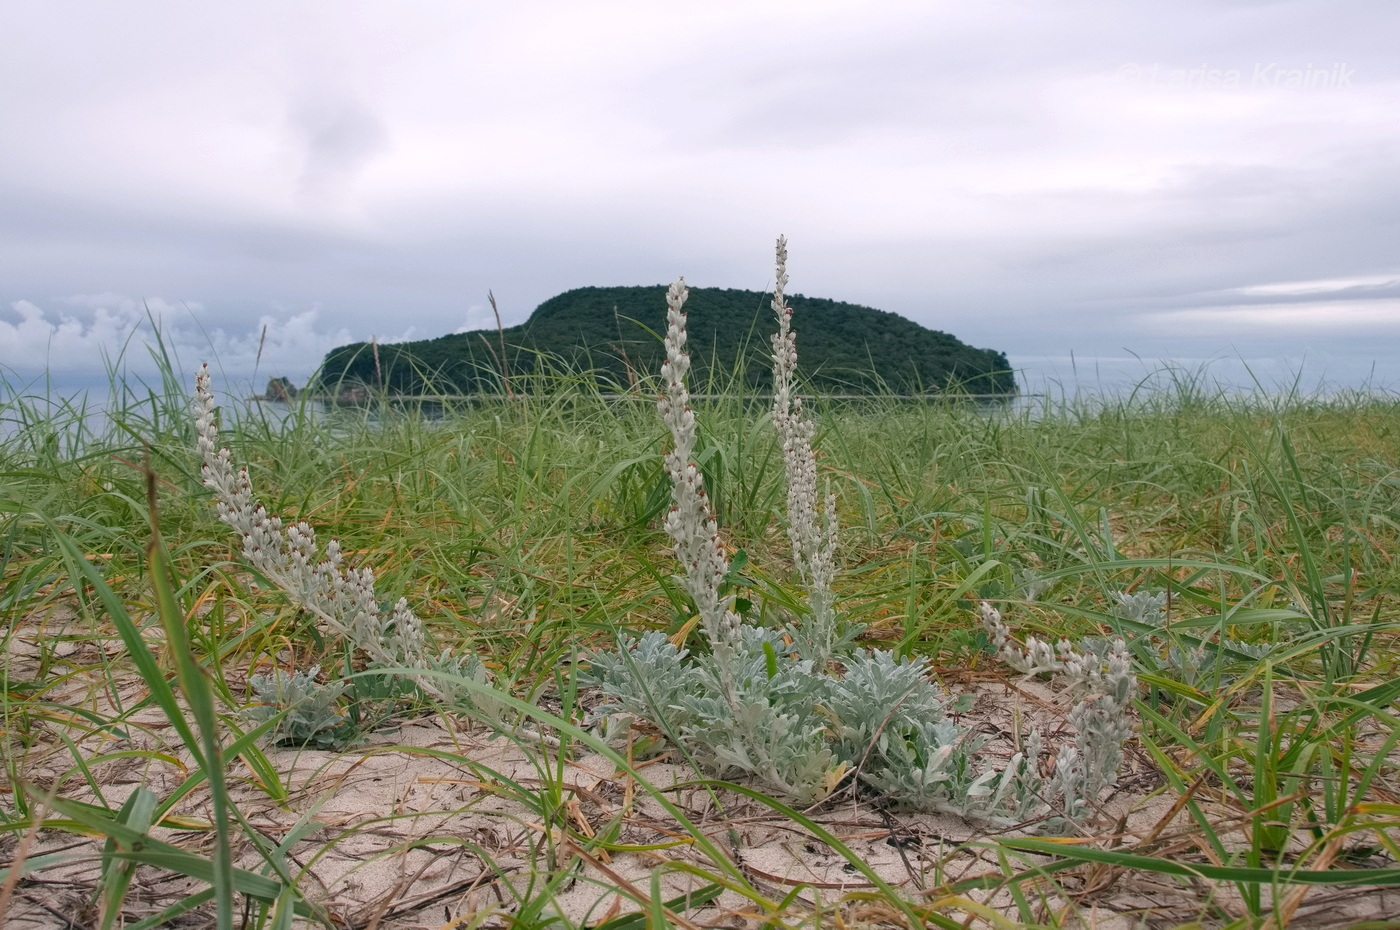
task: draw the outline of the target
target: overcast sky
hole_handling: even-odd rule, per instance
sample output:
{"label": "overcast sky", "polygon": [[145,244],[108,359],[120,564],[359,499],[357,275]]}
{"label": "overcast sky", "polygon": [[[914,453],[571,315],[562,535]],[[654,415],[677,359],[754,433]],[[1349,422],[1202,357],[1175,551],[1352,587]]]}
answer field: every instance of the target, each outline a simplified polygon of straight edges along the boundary
{"label": "overcast sky", "polygon": [[234,378],[307,377],[327,349],[350,340],[419,338],[490,325],[489,288],[510,325],[555,293],[580,285],[662,284],[684,273],[690,285],[767,289],[775,236],[789,236],[791,290],[886,309],[1008,355],[1030,373],[1125,358],[1246,361],[1269,377],[1303,362],[1338,383],[1358,383],[1374,362],[1387,387],[1400,386],[1400,4],[1373,2],[885,2],[526,3],[60,2],[0,6],[0,367],[13,380],[49,373],[64,383],[99,374],[124,345],[131,370],[146,370],[147,313],[159,319],[184,368],[214,359]]}

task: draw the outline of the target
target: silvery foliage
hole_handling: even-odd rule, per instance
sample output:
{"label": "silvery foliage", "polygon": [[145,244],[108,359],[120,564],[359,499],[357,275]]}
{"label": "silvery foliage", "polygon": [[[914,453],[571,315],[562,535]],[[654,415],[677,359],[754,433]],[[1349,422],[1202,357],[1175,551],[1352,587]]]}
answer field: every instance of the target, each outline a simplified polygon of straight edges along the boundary
{"label": "silvery foliage", "polygon": [[[1117,592],[1118,605],[1114,609],[1115,616],[1162,631],[1158,637],[1148,633],[1146,639],[1151,644],[1154,657],[1164,661],[1182,682],[1193,687],[1205,683],[1220,684],[1229,682],[1235,677],[1222,672],[1231,660],[1229,654],[1218,648],[1211,648],[1204,640],[1195,645],[1183,644],[1171,635],[1165,612],[1167,596],[1165,592],[1140,591],[1135,593]],[[1273,648],[1271,644],[1252,644],[1225,637],[1220,644],[1232,651],[1256,659],[1266,656]],[[1159,644],[1166,639],[1165,653]]]}
{"label": "silvery foliage", "polygon": [[243,713],[255,725],[281,715],[268,734],[269,741],[277,745],[308,746],[318,749],[341,749],[353,742],[357,734],[353,725],[340,710],[339,701],[345,687],[343,682],[325,684],[316,680],[321,667],[314,666],[308,670],[287,672],[279,669],[250,676],[248,682],[252,704]]}
{"label": "silvery foliage", "polygon": [[1013,760],[1010,779],[992,770],[977,772],[972,760],[986,742],[947,718],[948,697],[929,678],[922,664],[899,659],[885,650],[869,650],[846,657],[844,678],[826,678],[836,754],[856,767],[862,781],[897,804],[923,810],[935,810],[1005,826],[1026,818],[1028,810],[1039,805],[1034,785],[1022,788],[1017,780],[1022,759]]}
{"label": "silvery foliage", "polygon": [[819,707],[827,693],[828,679],[815,675],[811,661],[800,659],[780,632],[744,624],[724,670],[714,654],[691,657],[658,632],[648,632],[638,639],[625,638],[621,651],[594,655],[584,681],[602,689],[611,699],[596,710],[606,720],[621,713],[656,722],[704,770],[718,777],[753,776],[779,795],[806,804],[826,796],[840,771],[827,744],[826,723]]}
{"label": "silvery foliage", "polygon": [[1055,580],[1043,578],[1031,568],[1017,568],[1013,575],[1014,584],[1020,591],[1024,600],[1033,602],[1053,586]]}
{"label": "silvery foliage", "polygon": [[1118,604],[1114,611],[1117,616],[1130,621],[1160,628],[1165,625],[1166,592],[1152,592],[1144,590],[1132,593],[1124,591],[1115,593]]}
{"label": "silvery foliage", "polygon": [[590,683],[600,688],[612,698],[609,703],[598,708],[603,714],[624,713],[658,722],[674,733],[681,734],[693,721],[685,702],[687,698],[702,688],[705,675],[699,661],[687,663],[688,650],[676,647],[662,632],[650,631],[638,638],[626,637],[623,642],[624,648],[614,653],[599,653],[593,656],[588,674]]}
{"label": "silvery foliage", "polygon": [[464,711],[493,727],[512,727],[536,739],[546,739],[532,728],[515,726],[520,716],[517,711],[488,692],[454,684],[458,680],[489,687],[496,685],[494,677],[476,653],[454,654],[444,651],[435,659],[428,659],[429,668],[450,677],[436,679],[434,683],[438,693],[447,705]]}
{"label": "silvery foliage", "polygon": [[1031,638],[1032,651],[1017,649],[994,609],[999,654],[1026,673],[1063,672],[1080,698],[1070,716],[1079,732],[1075,746],[1064,748],[1050,778],[1040,776],[1041,737],[1033,731],[1001,771],[976,764],[983,743],[947,717],[948,701],[920,664],[877,649],[843,656],[844,675],[835,676],[830,659],[840,638],[831,591],[837,534],[833,496],[818,510],[811,425],[790,389],[797,355],[782,291],[787,281],[785,240],[779,239],[775,305],[780,333],[773,339],[776,395],[773,417],[783,451],[788,483],[788,526],[797,572],[812,601],[809,626],[778,632],[743,624],[720,589],[729,566],[699,469],[689,459],[695,443],[695,417],[689,406],[683,278],[669,288],[664,395],[658,407],[674,439],[664,463],[673,484],[673,508],[664,523],[683,571],[680,580],[694,601],[712,653],[693,657],[657,632],[624,639],[618,652],[594,655],[583,680],[604,690],[610,701],[597,709],[605,720],[634,715],[654,722],[706,771],[722,777],[750,775],[767,790],[804,805],[826,797],[851,774],[895,803],[920,809],[950,812],[1001,828],[1042,817],[1079,819],[1087,815],[1101,788],[1113,782],[1129,728],[1125,712],[1136,684],[1123,650],[1084,654],[1064,643],[1058,651]]}
{"label": "silvery foliage", "polygon": [[[439,679],[413,673],[417,671],[440,671],[488,682],[490,677],[475,655],[462,658],[443,653],[435,658],[428,652],[422,623],[402,598],[386,614],[376,596],[372,569],[347,567],[336,539],[319,551],[315,530],[304,521],[288,526],[279,517],[271,514],[255,499],[246,465],[234,471],[229,450],[220,445],[208,364],[197,372],[195,408],[198,453],[202,459],[202,484],[214,491],[219,519],[240,535],[244,560],[303,608],[368,656],[371,668],[404,669],[418,687],[429,695],[466,706],[493,721],[479,696],[466,692],[447,694]],[[309,678],[305,680],[307,688],[322,687]]]}
{"label": "silvery foliage", "polygon": [[[799,660],[787,648],[779,632],[743,624],[727,673],[714,661],[702,663],[700,685],[682,703],[691,717],[683,736],[698,764],[722,777],[752,774],[777,793],[806,804],[829,794],[834,761],[826,744],[824,723],[814,711],[822,692],[810,660]],[[734,699],[731,703],[722,696],[721,683],[726,676],[733,679]]]}
{"label": "silvery foliage", "polygon": [[1067,693],[1077,700],[1067,717],[1075,732],[1073,745],[1058,748],[1053,772],[1045,783],[1045,796],[1060,799],[1060,812],[1071,821],[1087,816],[1102,789],[1116,783],[1124,743],[1131,735],[1128,711],[1137,687],[1131,657],[1123,639],[1088,638],[1076,648],[1063,639],[1053,650],[1046,643],[1028,636],[1023,647],[1011,639],[1009,629],[996,609],[984,601],[980,606],[981,619],[994,647],[1005,663],[1029,676],[1044,672],[1060,673],[1067,686]]}

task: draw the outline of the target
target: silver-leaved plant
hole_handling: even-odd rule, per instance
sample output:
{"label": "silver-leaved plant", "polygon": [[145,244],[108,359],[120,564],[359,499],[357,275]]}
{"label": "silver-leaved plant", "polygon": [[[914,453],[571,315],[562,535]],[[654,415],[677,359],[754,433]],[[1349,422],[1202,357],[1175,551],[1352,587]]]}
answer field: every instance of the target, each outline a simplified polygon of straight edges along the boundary
{"label": "silver-leaved plant", "polygon": [[359,736],[353,724],[341,710],[339,702],[346,685],[342,682],[321,683],[318,679],[321,667],[313,666],[307,670],[284,671],[280,669],[251,675],[248,680],[251,703],[243,714],[255,724],[273,720],[268,740],[276,745],[322,749],[344,749]]}
{"label": "silver-leaved plant", "polygon": [[1140,657],[1192,687],[1223,687],[1237,678],[1233,670],[1243,660],[1258,660],[1268,655],[1275,647],[1270,643],[1251,643],[1238,640],[1227,634],[1221,635],[1218,644],[1206,639],[1179,635],[1167,622],[1167,596],[1165,592],[1117,592],[1113,615],[1137,628],[1138,634],[1132,644]]}
{"label": "silver-leaved plant", "polygon": [[[366,656],[370,668],[392,670],[391,680],[401,676],[428,696],[471,713],[494,726],[512,725],[517,714],[479,689],[451,686],[456,679],[491,684],[491,675],[475,653],[430,652],[421,621],[402,597],[388,613],[381,609],[371,568],[348,566],[335,539],[320,548],[314,528],[303,521],[289,525],[265,509],[254,494],[247,467],[233,468],[230,450],[220,444],[209,367],[204,364],[196,375],[195,418],[202,483],[213,491],[219,519],[240,535],[242,556],[250,566],[331,631]],[[328,709],[341,697],[342,683],[318,683],[314,672],[277,673],[276,679],[250,678],[255,719],[266,711],[259,708],[287,706],[285,701],[267,701],[268,687],[283,695],[289,687],[296,691],[298,706]],[[288,716],[299,736],[308,726],[304,710]],[[291,737],[284,725],[276,731],[276,738]]]}
{"label": "silver-leaved plant", "polygon": [[684,278],[670,286],[660,411],[673,440],[664,462],[673,487],[673,507],[664,521],[710,650],[694,657],[659,633],[624,638],[618,651],[593,655],[585,680],[607,694],[601,718],[642,717],[656,725],[704,770],[719,777],[748,776],[772,793],[802,804],[822,800],[851,776],[895,805],[952,813],[1000,828],[1038,820],[1053,825],[1089,817],[1102,789],[1114,783],[1130,728],[1128,709],[1137,684],[1124,643],[1051,646],[1032,637],[1017,645],[996,609],[982,604],[982,617],[999,657],[1024,674],[1054,673],[1063,676],[1076,702],[1068,715],[1075,732],[1073,744],[1059,747],[1052,772],[1041,774],[1042,736],[1033,730],[999,770],[980,761],[983,742],[949,716],[949,699],[921,664],[877,649],[841,655],[841,675],[831,660],[851,636],[838,622],[833,591],[838,537],[835,496],[818,496],[814,428],[795,392],[796,341],[786,300],[786,241],[778,239],[774,307],[779,329],[772,341],[775,392],[773,414],[787,482],[787,529],[798,579],[809,597],[805,621],[778,632],[744,624],[721,589],[729,564],[700,470],[692,460],[697,425],[689,401]]}

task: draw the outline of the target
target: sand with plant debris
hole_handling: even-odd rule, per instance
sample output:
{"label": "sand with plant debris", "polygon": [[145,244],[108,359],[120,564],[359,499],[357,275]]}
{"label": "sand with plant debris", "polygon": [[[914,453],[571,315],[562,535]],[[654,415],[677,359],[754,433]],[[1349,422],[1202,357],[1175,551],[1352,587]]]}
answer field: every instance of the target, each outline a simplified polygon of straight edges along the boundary
{"label": "sand with plant debris", "polygon": [[[569,758],[442,718],[424,717],[376,734],[371,743],[346,752],[270,749],[281,785],[271,791],[242,759],[229,764],[233,800],[264,841],[286,845],[302,893],[324,908],[336,926],[390,930],[475,926],[498,927],[560,915],[579,927],[647,908],[659,890],[663,902],[701,892],[731,869],[767,902],[787,901],[788,915],[836,906],[846,923],[897,924],[905,921],[877,891],[876,878],[910,901],[958,919],[1021,914],[1001,879],[1044,859],[999,848],[974,826],[956,817],[900,814],[842,793],[810,812],[815,828],[836,839],[870,875],[816,831],[753,799],[696,785],[693,774],[667,756],[639,764],[645,785],[591,753]],[[1191,920],[1217,926],[1243,911],[1233,886],[1084,865],[1056,875],[1059,889],[1025,903],[1036,920],[1099,928],[1171,927]],[[38,832],[23,857],[43,864],[11,889],[6,927],[92,926],[102,869],[97,842],[55,832]],[[1119,787],[1103,804],[1099,845],[1126,848],[1150,841],[1157,856],[1174,844],[1194,858],[1191,826],[1157,789],[1162,779],[1143,754],[1131,748]],[[969,683],[978,695],[976,713],[995,737],[985,752],[1010,755],[1012,724],[1029,720],[1054,728],[1059,708],[1053,691],[1038,682]],[[1400,913],[1400,891],[1314,889],[1295,902],[1292,928],[1338,927]],[[116,757],[92,768],[108,804],[117,805],[139,784],[162,796],[178,787],[190,760],[166,746],[168,762]],[[752,926],[763,921],[764,903],[725,889],[700,902],[671,907],[673,921],[689,926]],[[129,922],[157,912],[204,886],[195,881],[141,866],[122,910]],[[25,774],[34,791],[60,787],[69,798],[94,800],[59,744],[38,743]],[[183,819],[152,830],[159,839],[208,853],[208,794],[197,790],[175,810]],[[52,695],[106,714],[141,697],[140,681],[128,680],[114,691],[92,687],[77,675]],[[123,739],[110,735],[107,751],[157,747],[165,723],[156,712],[141,711]],[[708,855],[655,796],[674,804],[713,848]],[[242,837],[238,865],[257,871],[262,860]],[[0,843],[0,857],[12,863],[23,840],[8,833]],[[588,840],[599,835],[633,851],[611,851]],[[953,895],[950,886],[980,878],[984,886]],[[191,913],[180,926],[203,926],[204,918]]]}

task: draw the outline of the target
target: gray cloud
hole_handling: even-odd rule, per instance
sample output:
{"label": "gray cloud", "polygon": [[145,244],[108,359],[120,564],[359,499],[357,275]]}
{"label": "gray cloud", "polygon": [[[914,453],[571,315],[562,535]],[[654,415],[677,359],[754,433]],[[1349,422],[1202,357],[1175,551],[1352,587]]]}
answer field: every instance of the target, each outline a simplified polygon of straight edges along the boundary
{"label": "gray cloud", "polygon": [[[0,35],[0,168],[0,341],[0,364],[22,373],[58,364],[36,348],[63,340],[62,365],[100,371],[100,348],[139,329],[139,298],[187,310],[161,316],[191,352],[226,351],[230,369],[250,364],[247,348],[266,324],[280,334],[277,372],[303,378],[334,340],[446,333],[481,323],[486,289],[494,289],[509,324],[561,289],[583,285],[657,283],[684,273],[693,284],[765,288],[773,236],[790,236],[795,290],[882,307],[1022,358],[1248,358],[1262,366],[1331,352],[1337,359],[1399,356],[1395,278],[1400,275],[1399,66],[1391,48],[1400,10],[1387,2],[1189,3],[1167,7],[1091,2],[939,6],[922,3],[711,4],[689,10],[626,2],[480,10],[442,2],[340,15],[255,0],[238,8],[133,8],[80,15],[63,3],[25,6]],[[1289,87],[1289,73],[1329,76]]]}
{"label": "gray cloud", "polygon": [[374,157],[389,148],[387,127],[362,100],[308,100],[295,107],[290,120],[294,136],[304,147],[304,156],[298,179],[300,193],[315,205],[339,194]]}

